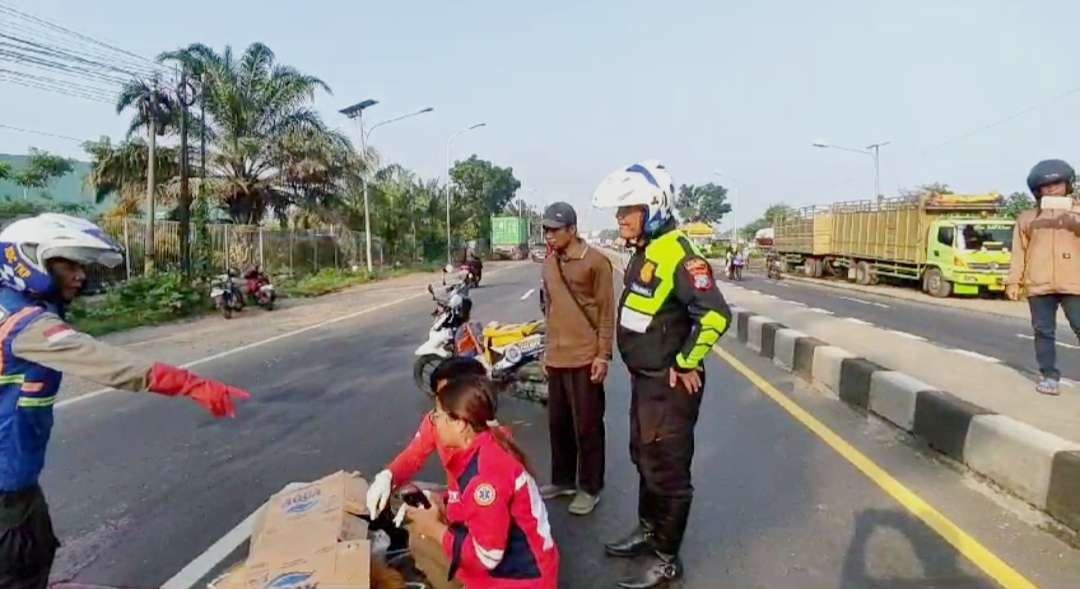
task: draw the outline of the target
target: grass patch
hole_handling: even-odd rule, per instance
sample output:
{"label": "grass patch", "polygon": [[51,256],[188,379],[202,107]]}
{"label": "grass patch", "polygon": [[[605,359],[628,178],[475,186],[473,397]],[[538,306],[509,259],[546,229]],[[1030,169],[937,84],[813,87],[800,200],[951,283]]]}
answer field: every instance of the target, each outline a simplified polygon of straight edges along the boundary
{"label": "grass patch", "polygon": [[[188,284],[180,273],[158,273],[150,277],[139,277],[109,287],[105,296],[78,300],[68,309],[68,320],[80,331],[96,336],[143,326],[155,325],[198,316],[215,310],[209,296],[209,282],[204,279],[195,279]],[[370,275],[365,271],[355,272],[337,269],[325,269],[315,274],[296,280],[280,280],[275,282],[278,291],[289,297],[303,298],[316,297],[379,280],[401,276],[420,271],[434,271],[442,266],[436,263],[405,266],[377,271]]]}
{"label": "grass patch", "polygon": [[353,287],[380,280],[402,276],[417,272],[432,272],[442,267],[440,263],[427,263],[379,270],[369,274],[366,270],[354,271],[330,268],[297,280],[283,280],[278,285],[278,289],[288,297],[301,298],[314,297],[341,291]]}
{"label": "grass patch", "polygon": [[186,282],[180,273],[159,273],[149,277],[140,277],[112,286],[103,297],[96,299],[79,299],[69,308],[68,318],[76,328],[92,335],[100,335],[136,327],[164,323],[198,315],[213,309],[208,296],[207,285],[201,281]]}

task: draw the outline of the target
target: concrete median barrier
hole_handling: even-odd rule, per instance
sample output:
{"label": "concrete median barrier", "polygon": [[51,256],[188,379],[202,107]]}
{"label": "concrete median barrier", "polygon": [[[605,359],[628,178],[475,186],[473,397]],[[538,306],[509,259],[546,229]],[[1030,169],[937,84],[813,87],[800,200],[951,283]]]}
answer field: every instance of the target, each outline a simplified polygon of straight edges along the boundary
{"label": "concrete median barrier", "polygon": [[871,374],[869,405],[869,409],[874,413],[879,415],[908,432],[913,431],[917,398],[921,391],[933,390],[931,386],[904,373],[892,371],[878,371]]}
{"label": "concrete median barrier", "polygon": [[795,354],[797,343],[800,339],[809,337],[808,335],[800,331],[788,328],[777,328],[775,336],[773,354],[772,358],[774,363],[781,367],[793,372],[795,365]]}
{"label": "concrete median barrier", "polygon": [[964,462],[974,470],[992,479],[1035,506],[1046,509],[1054,458],[1059,452],[1080,450],[1080,446],[1003,415],[981,415],[974,418],[969,427],[964,447]]}
{"label": "concrete median barrier", "polygon": [[784,325],[768,317],[740,307],[733,307],[733,321],[738,340],[754,351],[783,368],[838,395],[844,402],[873,413],[922,440],[930,447],[963,464],[1070,527],[1080,532],[1080,445],[939,390],[905,373],[896,371]]}
{"label": "concrete median barrier", "polygon": [[749,316],[747,323],[747,338],[746,342],[749,348],[759,353],[762,351],[762,346],[764,326],[770,324],[776,324],[775,320],[766,316],[759,315]]}

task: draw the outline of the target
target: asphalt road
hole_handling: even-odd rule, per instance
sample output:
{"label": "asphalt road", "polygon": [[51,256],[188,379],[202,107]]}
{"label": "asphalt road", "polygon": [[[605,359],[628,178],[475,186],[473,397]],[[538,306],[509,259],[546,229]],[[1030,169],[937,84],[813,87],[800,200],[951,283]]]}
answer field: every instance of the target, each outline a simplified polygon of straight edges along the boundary
{"label": "asphalt road", "polygon": [[[268,496],[290,482],[315,479],[338,469],[378,470],[410,438],[429,403],[411,384],[411,352],[427,333],[429,305],[421,297],[202,364],[201,372],[250,388],[255,396],[234,421],[215,422],[184,402],[118,392],[60,408],[43,484],[64,546],[59,554],[55,577],[112,586],[156,588],[256,509]],[[851,464],[726,362],[710,357],[695,460],[697,496],[684,554],[688,572],[684,588],[749,587],[998,587],[980,567],[986,559],[971,560]],[[891,428],[815,391],[807,390],[730,339],[725,349],[1035,584],[1055,588],[1080,587],[1080,553],[1040,528],[1041,518],[940,461]],[[600,542],[624,533],[634,522],[637,478],[627,456],[628,381],[623,364],[615,361],[608,381],[609,477],[600,507],[586,519],[568,515],[564,503],[549,503],[553,526],[562,554],[562,588],[609,587],[635,564],[605,559]],[[476,319],[522,320],[536,316],[538,265],[524,264],[489,277],[474,293]],[[503,405],[502,421],[516,423],[517,436],[542,473],[547,471],[546,415],[541,407],[512,399]],[[422,476],[438,481],[440,469],[432,462]]]}
{"label": "asphalt road", "polygon": [[[826,285],[817,285],[791,280],[772,281],[759,274],[747,274],[740,286],[784,299],[827,310],[843,317],[854,317],[884,328],[921,336],[944,347],[974,352],[994,358],[1034,378],[1038,371],[1035,361],[1031,324],[1028,320],[883,296]],[[1057,332],[1057,365],[1065,378],[1080,382],[1080,343],[1069,329],[1059,324]]]}

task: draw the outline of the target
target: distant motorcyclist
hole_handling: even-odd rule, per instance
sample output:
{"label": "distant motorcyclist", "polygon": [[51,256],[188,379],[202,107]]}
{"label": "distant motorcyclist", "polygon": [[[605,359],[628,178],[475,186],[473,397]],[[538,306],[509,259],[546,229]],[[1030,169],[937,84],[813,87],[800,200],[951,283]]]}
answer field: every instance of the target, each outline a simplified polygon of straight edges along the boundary
{"label": "distant motorcyclist", "polygon": [[476,283],[478,284],[482,276],[483,264],[481,259],[472,248],[468,248],[466,251],[464,263],[475,276],[476,278]]}
{"label": "distant motorcyclist", "polygon": [[123,258],[119,249],[94,223],[61,214],[45,214],[14,222],[0,233],[0,451],[0,588],[46,588],[58,541],[55,537],[47,505],[38,482],[44,463],[53,422],[53,408],[63,375],[67,372],[105,386],[189,397],[216,417],[233,417],[233,400],[250,398],[244,391],[170,365],[148,362],[80,332],[64,321],[65,309],[79,294],[86,281],[86,265],[116,266]]}

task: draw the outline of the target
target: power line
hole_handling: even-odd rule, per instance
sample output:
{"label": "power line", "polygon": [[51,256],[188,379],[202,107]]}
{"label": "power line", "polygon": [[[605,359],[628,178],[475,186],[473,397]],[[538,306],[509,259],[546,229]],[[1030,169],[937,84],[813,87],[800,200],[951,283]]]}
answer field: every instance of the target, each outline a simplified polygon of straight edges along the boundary
{"label": "power line", "polygon": [[1032,112],[1038,111],[1073,95],[1080,93],[1080,87],[1076,87],[1036,104],[1027,106],[1006,116],[987,124],[982,125],[959,135],[926,148],[921,151],[923,155],[929,152],[951,144],[968,138],[982,132],[996,127],[1021,117]]}
{"label": "power line", "polygon": [[51,84],[36,82],[20,78],[10,76],[6,74],[0,74],[0,81],[5,81],[31,88],[48,91],[67,96],[85,99],[111,105],[115,102],[102,96],[83,90],[75,88],[67,88],[63,85]]}
{"label": "power line", "polygon": [[51,133],[37,130],[23,128],[0,123],[0,129],[6,129],[18,132],[38,135],[63,139],[74,141],[79,143],[83,143],[87,140],[64,135]]}
{"label": "power line", "polygon": [[70,35],[92,44],[117,52],[148,64],[156,68],[167,69],[148,58],[104,42],[92,37],[67,28],[47,20],[29,14],[16,9],[9,5],[0,2],[0,12],[4,12],[22,19],[39,24],[50,29]]}

